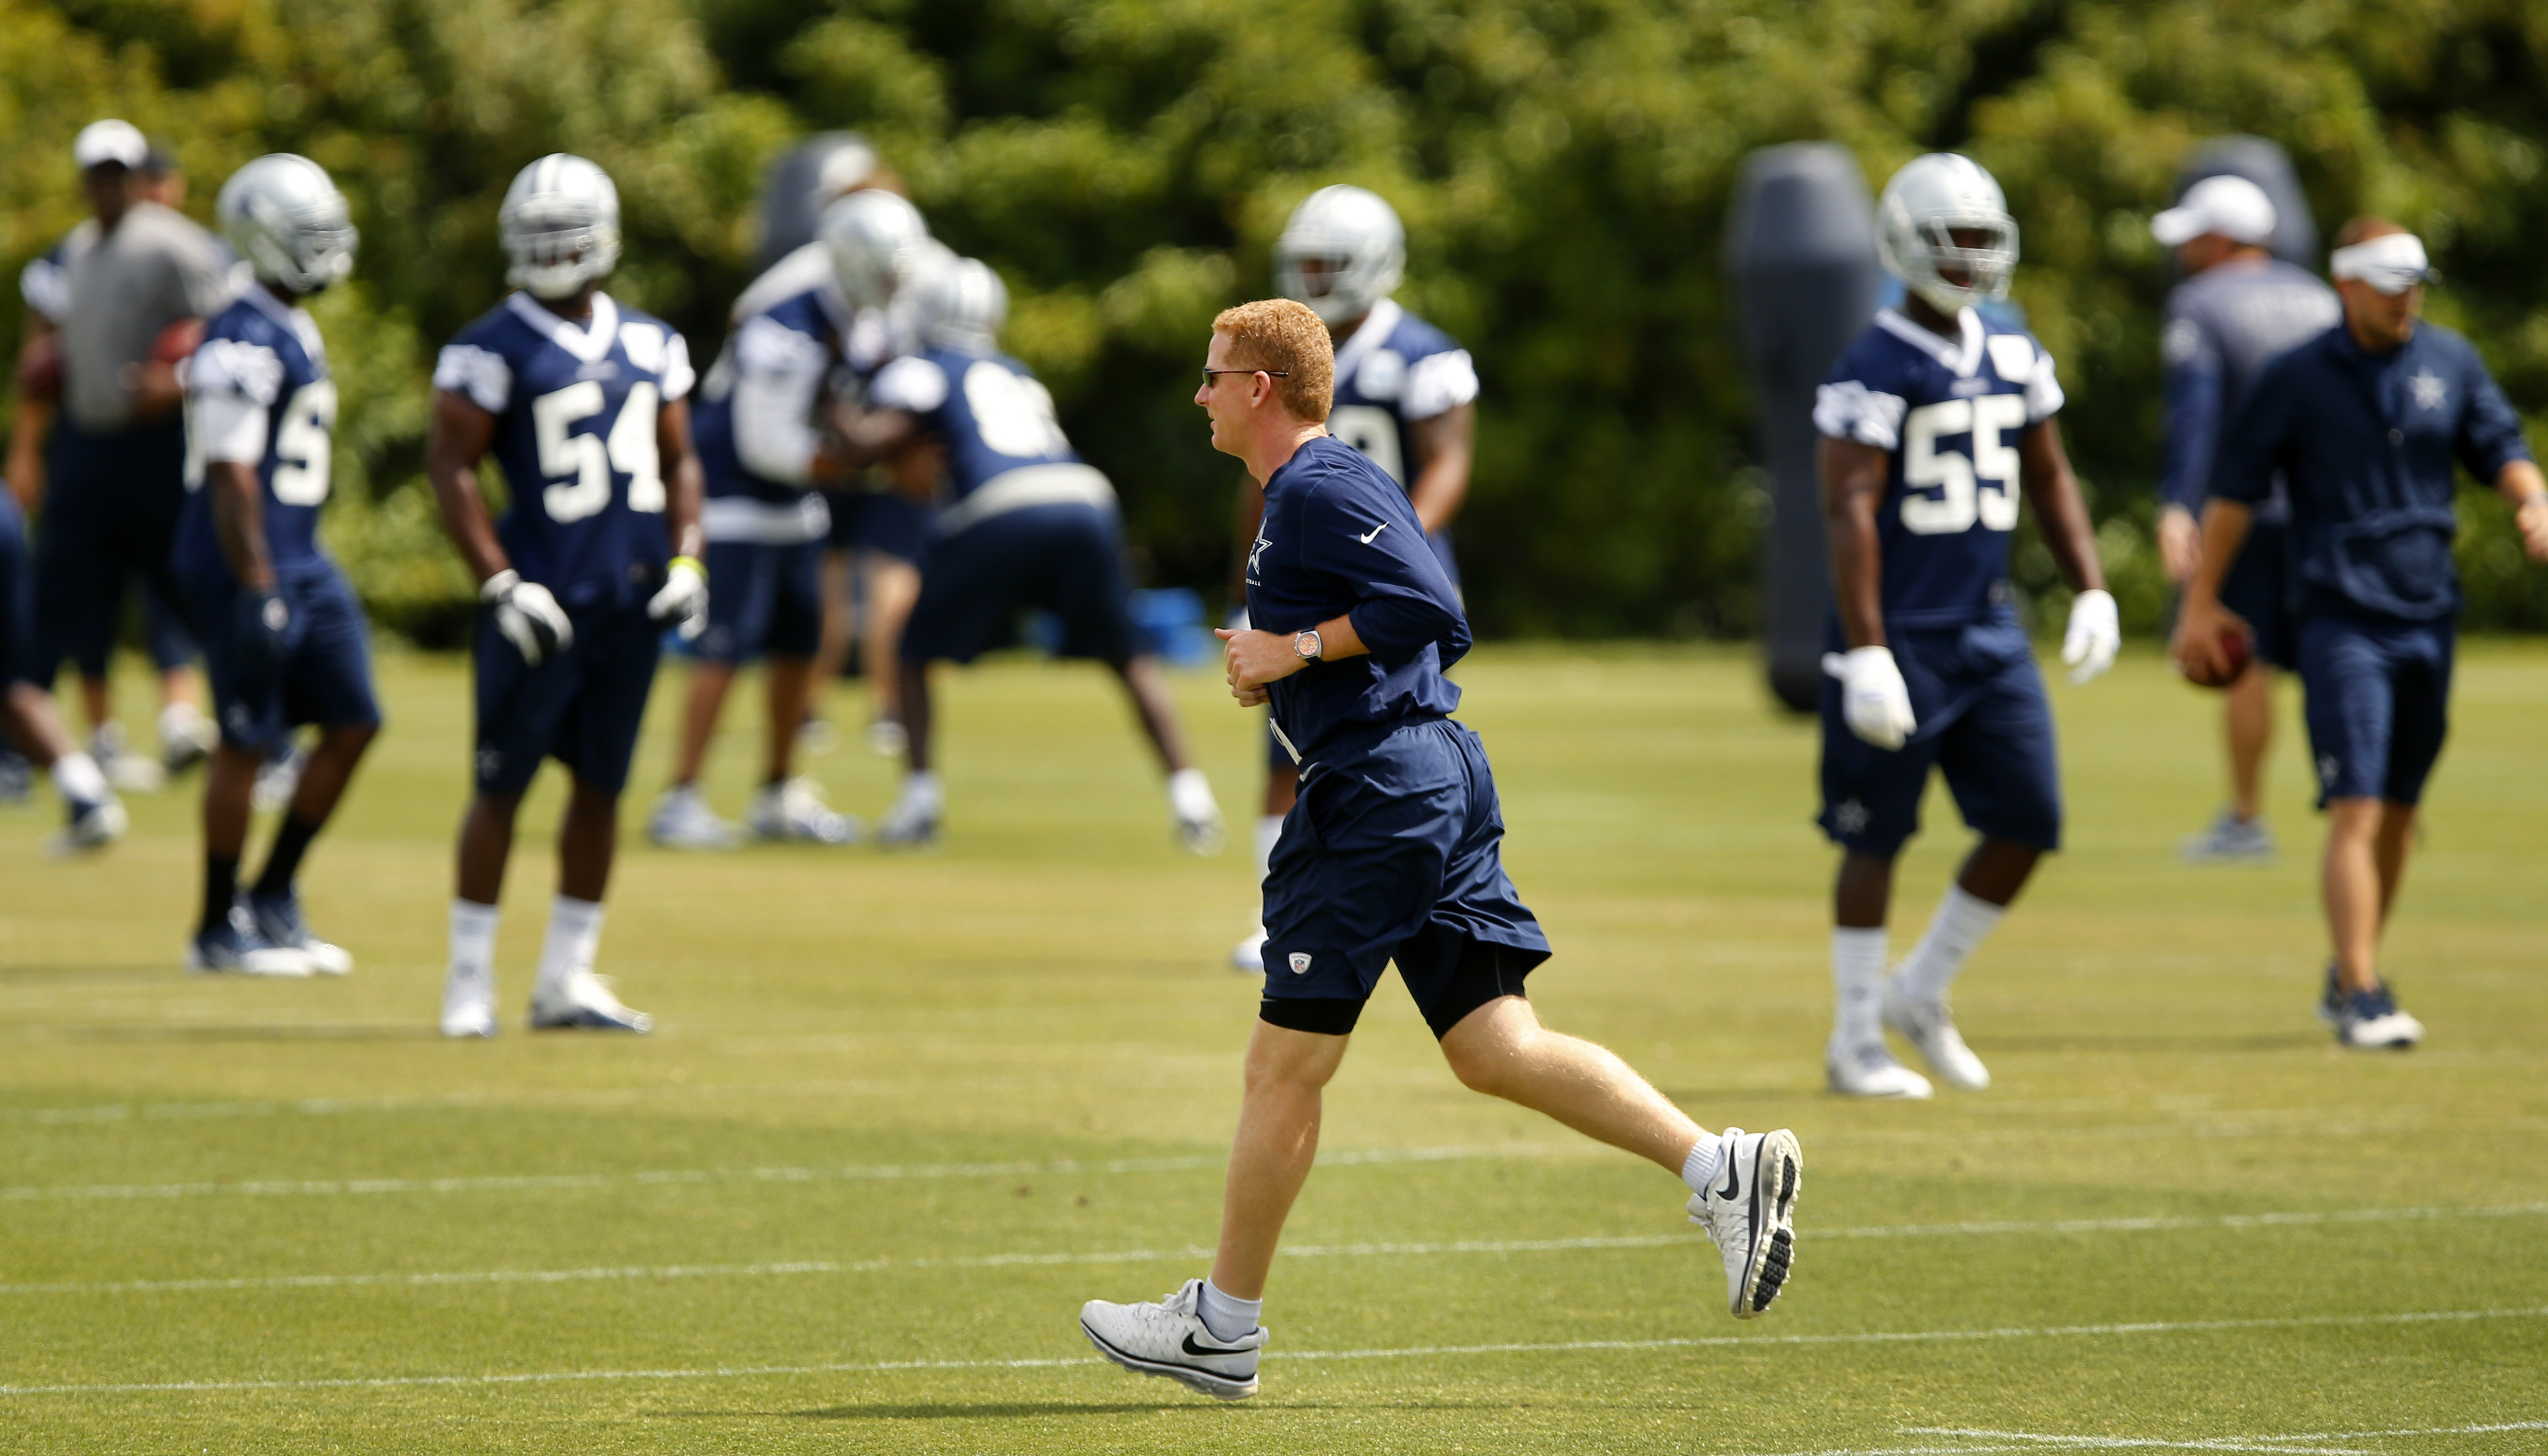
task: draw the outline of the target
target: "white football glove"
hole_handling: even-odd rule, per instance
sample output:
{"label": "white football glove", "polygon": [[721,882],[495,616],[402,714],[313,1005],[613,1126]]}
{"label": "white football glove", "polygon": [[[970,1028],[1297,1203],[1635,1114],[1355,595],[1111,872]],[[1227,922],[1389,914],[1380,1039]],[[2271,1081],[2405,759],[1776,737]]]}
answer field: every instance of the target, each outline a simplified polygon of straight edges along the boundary
{"label": "white football glove", "polygon": [[1874,646],[1854,649],[1845,654],[1825,654],[1821,660],[1824,671],[1841,682],[1843,718],[1854,734],[1867,743],[1889,751],[1900,749],[1917,726],[1905,682],[1888,647]]}
{"label": "white football glove", "polygon": [[695,558],[682,556],[673,558],[669,568],[667,584],[649,600],[648,615],[655,621],[676,623],[679,637],[684,641],[696,640],[707,624],[708,590],[705,569]]}
{"label": "white football glove", "polygon": [[573,623],[545,586],[522,580],[515,570],[507,568],[489,578],[481,587],[481,600],[492,607],[496,627],[513,645],[528,665],[535,667],[573,645]]}
{"label": "white football glove", "polygon": [[2060,660],[2072,668],[2069,679],[2073,684],[2082,684],[2105,673],[2115,661],[2121,644],[2118,608],[2115,598],[2106,590],[2094,589],[2076,594],[2070,611]]}

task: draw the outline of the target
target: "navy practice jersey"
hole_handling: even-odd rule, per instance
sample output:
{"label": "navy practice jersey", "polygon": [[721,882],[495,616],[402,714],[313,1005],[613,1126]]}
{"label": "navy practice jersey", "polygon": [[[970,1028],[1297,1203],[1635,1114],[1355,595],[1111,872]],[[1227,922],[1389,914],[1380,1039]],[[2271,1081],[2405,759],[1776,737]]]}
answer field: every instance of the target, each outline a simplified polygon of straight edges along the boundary
{"label": "navy practice jersey", "polygon": [[952,503],[958,507],[990,481],[1026,467],[1078,465],[1080,461],[1056,422],[1050,395],[1025,364],[1009,356],[931,348],[897,358],[876,373],[868,388],[869,402],[878,408],[908,410],[949,446],[947,476]]}
{"label": "navy practice jersey", "polygon": [[1472,638],[1457,593],[1426,541],[1404,492],[1368,458],[1325,436],[1310,439],[1266,482],[1264,514],[1246,563],[1248,620],[1261,630],[1289,635],[1346,615],[1370,652],[1368,656],[1312,664],[1269,686],[1272,724],[1298,758],[1309,761],[1340,736],[1362,727],[1446,715],[1458,707],[1461,690],[1442,675],[1468,651]]}
{"label": "navy practice jersey", "polygon": [[208,325],[203,341],[187,365],[185,502],[172,559],[177,570],[189,578],[230,573],[214,522],[212,492],[205,489],[210,461],[249,464],[263,489],[262,523],[268,554],[280,579],[314,575],[327,569],[317,538],[318,516],[330,488],[331,438],[337,404],[319,333],[306,310],[284,305],[261,284],[252,286]]}
{"label": "navy practice jersey", "polygon": [[1335,353],[1333,402],[1326,425],[1332,435],[1371,458],[1403,491],[1411,489],[1416,466],[1412,425],[1475,400],[1480,389],[1470,354],[1441,330],[1410,314],[1392,300],[1382,300]]}
{"label": "navy practice jersey", "polygon": [[2005,609],[2009,540],[2020,514],[2019,433],[2055,413],[2064,403],[2052,361],[2027,331],[1990,324],[1969,308],[1959,315],[1959,337],[1949,341],[1887,309],[1853,342],[1819,389],[1813,421],[1821,434],[1882,448],[1889,454],[1887,488],[1877,510],[1882,615],[1887,625],[1913,629],[1963,625]]}
{"label": "navy practice jersey", "polygon": [[[741,499],[793,506],[815,498],[811,470],[820,441],[815,412],[828,376],[840,359],[840,341],[848,333],[852,313],[825,267],[823,276],[797,292],[763,303],[754,297],[763,287],[758,281],[741,302],[756,304],[751,313],[739,315],[722,352],[703,380],[693,414],[694,439],[703,466],[709,500]],[[756,539],[717,529],[710,510],[709,539]],[[725,511],[740,525],[749,512]]]}
{"label": "navy practice jersey", "polygon": [[[2200,512],[2223,429],[2268,361],[2339,321],[2342,308],[2333,290],[2307,269],[2269,257],[2222,262],[2178,284],[2168,296],[2162,341],[2166,426],[2159,493],[2162,503]],[[2265,507],[2271,518],[2282,519],[2287,512],[2278,488]]]}
{"label": "navy practice jersey", "polygon": [[684,341],[665,323],[594,293],[589,324],[570,323],[518,292],[466,327],[439,355],[433,384],[462,396],[498,418],[491,452],[504,473],[513,500],[497,531],[514,569],[572,606],[609,606],[639,599],[661,582],[670,553],[664,513],[668,500],[657,447],[660,407],[685,398],[695,380]]}

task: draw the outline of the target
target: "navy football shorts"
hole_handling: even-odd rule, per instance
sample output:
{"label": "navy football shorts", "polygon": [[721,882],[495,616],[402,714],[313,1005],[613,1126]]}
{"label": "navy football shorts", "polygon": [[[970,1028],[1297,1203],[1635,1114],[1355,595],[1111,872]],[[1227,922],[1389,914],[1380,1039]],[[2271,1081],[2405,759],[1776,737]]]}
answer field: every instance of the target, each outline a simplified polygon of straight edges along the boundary
{"label": "navy football shorts", "polygon": [[724,664],[742,664],[762,655],[810,659],[816,652],[821,636],[820,541],[796,543],[710,542],[705,547],[709,589],[709,619],[693,650],[698,658]]}
{"label": "navy football shorts", "polygon": [[331,563],[323,569],[278,581],[278,593],[290,608],[284,659],[270,669],[250,670],[240,663],[232,638],[238,590],[228,573],[184,580],[196,618],[205,623],[205,657],[224,745],[262,755],[286,740],[297,725],[376,726],[382,721],[373,684],[367,622],[355,594]]}
{"label": "navy football shorts", "polygon": [[2334,798],[2373,797],[2410,805],[2416,804],[2447,735],[2449,690],[2455,652],[2455,625],[2449,620],[2425,623],[2374,622],[2332,613],[2309,613],[2297,621],[2299,672],[2304,684],[2305,717],[2320,785],[2320,806]]}
{"label": "navy football shorts", "polygon": [[25,636],[29,623],[30,582],[23,515],[13,493],[0,489],[0,688],[23,680],[29,655]]}
{"label": "navy football shorts", "polygon": [[72,658],[102,670],[116,634],[129,580],[137,573],[162,603],[183,603],[170,561],[183,500],[184,430],[177,420],[108,435],[86,435],[65,417],[56,417],[49,442],[49,476],[44,524],[37,542],[30,654],[22,676],[48,686],[62,662]]}
{"label": "navy football shorts", "polygon": [[1263,885],[1264,960],[1263,1019],[1277,1026],[1333,1036],[1348,1033],[1392,960],[1438,1039],[1473,1010],[1502,995],[1522,995],[1524,977],[1551,954],[1545,936],[1500,864],[1502,823],[1489,762],[1475,732],[1449,719],[1418,719],[1360,734],[1340,746],[1322,746],[1285,822]]}
{"label": "navy football shorts", "polygon": [[2289,526],[2280,520],[2253,522],[2219,591],[2222,604],[2251,624],[2255,656],[2272,666],[2288,670],[2298,665],[2289,559]]}
{"label": "navy football shorts", "polygon": [[[1840,683],[1827,676],[1821,689],[1823,806],[1817,821],[1831,840],[1856,853],[1890,860],[1919,828],[1919,810],[1932,767],[1941,769],[1966,825],[1984,836],[2048,850],[2058,848],[2061,812],[2052,721],[2046,692],[2023,628],[2011,617],[1961,627],[1891,633],[1890,646],[1909,692],[1918,727],[1901,750],[1885,751],[1855,736],[1842,717]],[[1836,631],[1827,644],[1840,650]]]}
{"label": "navy football shorts", "polygon": [[918,563],[929,548],[930,509],[894,492],[835,492],[827,497],[833,516],[828,543],[832,548],[872,551],[910,563]]}
{"label": "navy football shorts", "polygon": [[921,564],[922,585],[901,638],[900,655],[904,662],[947,660],[963,663],[1015,641],[1018,615],[1028,606],[1050,610],[1060,622],[1059,656],[1122,662],[1138,654],[1140,642],[1131,617],[1118,519],[1112,508],[1087,503],[1053,503],[1019,507],[980,520],[956,534],[932,540]]}
{"label": "navy football shorts", "polygon": [[615,794],[624,787],[660,653],[662,626],[648,617],[642,600],[624,605],[570,610],[574,631],[573,647],[533,668],[497,629],[491,612],[481,612],[473,650],[476,682],[475,782],[479,792],[508,797],[525,791],[544,758],[556,758],[581,781]]}

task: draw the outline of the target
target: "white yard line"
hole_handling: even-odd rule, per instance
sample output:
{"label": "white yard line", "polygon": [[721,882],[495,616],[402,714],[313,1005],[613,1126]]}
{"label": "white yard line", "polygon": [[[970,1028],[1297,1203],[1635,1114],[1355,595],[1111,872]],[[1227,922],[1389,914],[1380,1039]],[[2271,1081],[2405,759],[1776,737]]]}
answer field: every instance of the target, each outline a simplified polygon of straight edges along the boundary
{"label": "white yard line", "polygon": [[[830,1275],[908,1270],[1117,1264],[1209,1258],[1208,1247],[1180,1248],[647,1266],[600,1266],[569,1269],[280,1275],[87,1282],[70,1281],[0,1284],[0,1297],[389,1288]],[[2186,1218],[2147,1218],[1857,1227],[1805,1229],[1807,1240],[2276,1228],[2315,1226],[2513,1218],[2548,1215],[2548,1202],[2495,1207],[2375,1209]],[[1287,1246],[1280,1251],[1291,1258],[1395,1257],[1470,1254],[1492,1255],[1673,1247],[1690,1244],[1696,1234],[1685,1233],[1504,1240],[1382,1241]]]}
{"label": "white yard line", "polygon": [[[1314,1351],[1277,1351],[1280,1362],[1355,1361],[1507,1354],[1551,1354],[1713,1348],[1997,1341],[2213,1332],[2249,1329],[2394,1325],[2548,1318],[2548,1307],[2389,1314],[1848,1333],[1525,1342]],[[1096,1356],[995,1360],[924,1360],[662,1369],[241,1380],[215,1380],[0,1386],[0,1397],[136,1393],[222,1392],[514,1385],[592,1381],[710,1380],[791,1375],[1033,1369],[1102,1364]]]}
{"label": "white yard line", "polygon": [[2057,1449],[2107,1450],[2141,1447],[2237,1452],[2270,1451],[2341,1456],[2355,1449],[2325,1444],[2340,1441],[2534,1431],[2548,1431],[2548,1419],[2433,1427],[2396,1428],[2331,1432],[2259,1434],[2229,1437],[2176,1439],[2044,1433],[1981,1428],[1902,1426],[1903,1435],[1947,1436],[1962,1439],[2025,1443],[2021,1446],[1968,1447],[1963,1450]]}

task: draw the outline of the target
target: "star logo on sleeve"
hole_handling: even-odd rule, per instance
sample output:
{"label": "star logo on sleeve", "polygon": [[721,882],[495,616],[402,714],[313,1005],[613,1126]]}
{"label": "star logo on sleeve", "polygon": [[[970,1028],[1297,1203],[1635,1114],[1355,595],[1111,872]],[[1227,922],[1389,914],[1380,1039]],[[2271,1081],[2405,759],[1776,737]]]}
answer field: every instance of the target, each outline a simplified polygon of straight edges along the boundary
{"label": "star logo on sleeve", "polygon": [[2447,384],[2427,368],[2420,371],[2408,382],[2417,408],[2427,410],[2438,410],[2442,409],[2447,397]]}

